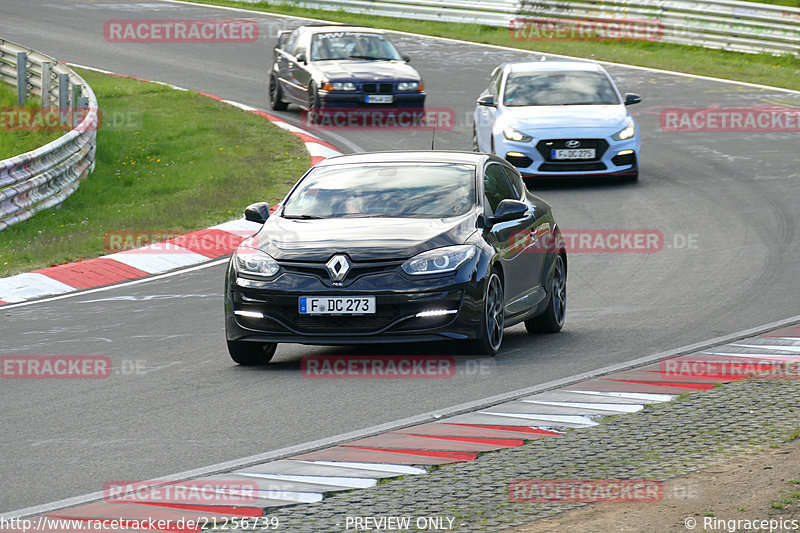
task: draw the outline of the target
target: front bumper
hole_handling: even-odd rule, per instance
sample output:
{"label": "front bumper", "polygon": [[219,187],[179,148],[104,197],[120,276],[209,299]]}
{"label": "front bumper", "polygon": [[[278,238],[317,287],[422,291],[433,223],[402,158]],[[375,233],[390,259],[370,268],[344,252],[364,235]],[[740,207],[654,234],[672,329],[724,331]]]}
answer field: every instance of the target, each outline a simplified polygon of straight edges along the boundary
{"label": "front bumper", "polygon": [[426,95],[424,91],[384,93],[370,93],[369,95],[392,96],[392,103],[383,104],[367,103],[366,98],[368,94],[361,91],[319,91],[320,102],[322,107],[370,108],[404,107],[419,108],[423,108]]}
{"label": "front bumper", "polygon": [[[394,269],[362,275],[344,287],[333,287],[314,272],[283,272],[273,281],[259,281],[240,278],[230,265],[226,282],[225,314],[226,336],[228,341],[283,342],[310,344],[348,344],[427,341],[474,338],[481,321],[483,288],[472,279],[466,281],[455,274],[413,280]],[[375,296],[377,313],[368,315],[300,315],[298,299],[306,296]]]}
{"label": "front bumper", "polygon": [[595,158],[584,160],[557,160],[551,157],[550,153],[552,149],[562,148],[567,139],[539,139],[526,143],[507,140],[501,133],[495,141],[496,154],[504,158],[517,168],[524,177],[548,177],[552,178],[585,177],[629,176],[638,172],[640,145],[639,137],[618,141],[610,137],[604,138],[578,139],[582,144],[594,148],[596,152]]}

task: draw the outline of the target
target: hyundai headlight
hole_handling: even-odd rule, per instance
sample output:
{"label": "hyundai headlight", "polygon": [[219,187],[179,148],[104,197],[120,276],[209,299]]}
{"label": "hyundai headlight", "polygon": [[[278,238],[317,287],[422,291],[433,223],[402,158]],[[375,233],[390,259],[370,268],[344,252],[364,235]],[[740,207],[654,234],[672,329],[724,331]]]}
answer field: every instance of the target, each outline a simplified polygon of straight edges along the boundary
{"label": "hyundai headlight", "polygon": [[533,140],[533,137],[518,131],[510,126],[506,126],[503,130],[503,134],[506,139],[517,142],[529,142]]}
{"label": "hyundai headlight", "polygon": [[421,253],[403,263],[402,266],[403,271],[410,275],[415,275],[436,274],[454,271],[476,254],[476,247],[473,245],[459,245],[439,248]]}
{"label": "hyundai headlight", "polygon": [[235,265],[239,273],[258,277],[267,278],[273,277],[279,271],[280,267],[276,260],[269,255],[262,251],[252,248],[241,248],[236,251],[234,257]]}
{"label": "hyundai headlight", "polygon": [[635,123],[632,118],[628,118],[628,120],[625,127],[621,130],[615,134],[611,137],[616,140],[625,140],[633,137],[636,132],[636,128]]}
{"label": "hyundai headlight", "polygon": [[397,85],[397,91],[416,91],[421,90],[420,82],[415,81],[411,82],[399,82]]}

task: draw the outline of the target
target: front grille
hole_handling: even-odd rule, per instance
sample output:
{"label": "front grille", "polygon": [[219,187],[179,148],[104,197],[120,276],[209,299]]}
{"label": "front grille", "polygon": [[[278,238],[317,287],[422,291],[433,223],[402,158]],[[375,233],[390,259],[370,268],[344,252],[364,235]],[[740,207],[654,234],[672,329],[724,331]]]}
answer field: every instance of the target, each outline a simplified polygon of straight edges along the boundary
{"label": "front grille", "polygon": [[556,139],[554,140],[542,140],[537,143],[536,147],[538,151],[547,162],[553,162],[566,161],[553,159],[551,150],[556,149],[566,149],[571,147],[566,146],[566,143],[573,140],[580,141],[579,149],[588,148],[595,148],[595,158],[580,161],[599,161],[605,153],[608,147],[608,143],[603,139]]}
{"label": "front grille", "polygon": [[362,88],[363,92],[369,94],[392,94],[394,89],[394,83],[363,83]]}
{"label": "front grille", "polygon": [[571,163],[543,163],[538,170],[542,172],[569,172],[592,171],[607,170],[607,166],[601,162],[577,163],[573,162]]}
{"label": "front grille", "polygon": [[533,162],[531,158],[527,156],[515,156],[507,155],[506,160],[514,166],[518,168],[526,168],[530,166]]}
{"label": "front grille", "polygon": [[[352,263],[349,271],[340,286],[347,287],[362,276],[379,273],[393,271],[397,270],[403,261],[379,261],[381,262],[361,263]],[[288,272],[294,272],[313,275],[319,279],[327,286],[333,286],[330,276],[324,263],[289,262],[285,261],[278,262],[284,270]]]}

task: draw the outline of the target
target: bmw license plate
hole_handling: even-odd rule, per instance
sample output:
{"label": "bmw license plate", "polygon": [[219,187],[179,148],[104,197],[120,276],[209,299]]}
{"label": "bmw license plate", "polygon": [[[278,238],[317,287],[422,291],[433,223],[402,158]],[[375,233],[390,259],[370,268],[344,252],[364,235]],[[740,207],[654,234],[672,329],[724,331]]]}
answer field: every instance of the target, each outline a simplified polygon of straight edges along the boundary
{"label": "bmw license plate", "polygon": [[551,149],[551,159],[595,159],[595,148],[587,148],[585,149]]}
{"label": "bmw license plate", "polygon": [[393,95],[366,95],[365,99],[366,103],[384,104],[388,104],[393,103]]}
{"label": "bmw license plate", "polygon": [[375,296],[346,296],[342,297],[299,297],[299,315],[348,315],[375,314],[376,310],[375,300]]}

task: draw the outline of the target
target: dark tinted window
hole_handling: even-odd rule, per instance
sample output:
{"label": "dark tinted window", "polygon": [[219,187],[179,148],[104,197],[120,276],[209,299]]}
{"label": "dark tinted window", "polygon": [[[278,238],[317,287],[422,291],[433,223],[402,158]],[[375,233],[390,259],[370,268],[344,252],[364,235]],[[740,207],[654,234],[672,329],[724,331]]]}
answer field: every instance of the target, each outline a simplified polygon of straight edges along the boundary
{"label": "dark tinted window", "polygon": [[401,60],[401,55],[389,40],[380,34],[363,32],[332,32],[313,35],[311,46],[311,61],[324,60],[363,59],[370,60]]}
{"label": "dark tinted window", "polygon": [[283,217],[331,218],[336,217],[405,217],[444,218],[465,214],[476,204],[475,169],[472,165],[428,163],[378,163],[374,164],[315,168],[307,175],[284,203]]}
{"label": "dark tinted window", "polygon": [[504,105],[509,106],[587,105],[611,105],[621,103],[609,79],[603,74],[599,72],[574,71],[556,72],[514,73],[508,76],[503,97]]}
{"label": "dark tinted window", "polygon": [[506,173],[508,178],[512,185],[518,193],[517,199],[523,199],[522,196],[525,190],[525,186],[522,179],[520,174],[509,167],[503,166],[503,168]]}
{"label": "dark tinted window", "polygon": [[484,190],[486,199],[493,214],[500,202],[505,199],[519,199],[519,194],[509,181],[501,165],[497,164],[491,164],[486,167],[484,175]]}

